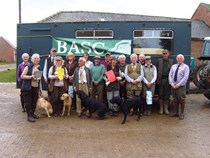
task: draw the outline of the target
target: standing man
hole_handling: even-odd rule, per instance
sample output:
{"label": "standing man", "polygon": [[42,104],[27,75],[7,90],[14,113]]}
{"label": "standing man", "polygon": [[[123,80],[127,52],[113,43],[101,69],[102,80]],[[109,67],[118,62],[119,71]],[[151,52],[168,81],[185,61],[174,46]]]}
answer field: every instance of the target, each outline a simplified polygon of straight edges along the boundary
{"label": "standing man", "polygon": [[143,54],[139,54],[139,59],[138,63],[142,65],[145,65],[145,55]]}
{"label": "standing man", "polygon": [[24,69],[28,64],[29,56],[27,53],[23,53],[22,56],[22,58],[23,62],[18,65],[17,74],[17,79],[19,86],[21,90],[20,91],[20,99],[22,108],[22,112],[25,112],[26,110],[24,104],[24,100],[22,86],[22,82],[23,82],[21,78],[21,75]]}
{"label": "standing man", "polygon": [[[79,63],[79,67],[76,68],[74,72],[73,85],[74,91],[76,92],[77,90],[81,90],[85,92],[88,95],[91,90],[91,85],[92,87],[91,80],[90,69],[86,67],[85,68],[86,59],[84,57],[80,57],[79,60],[78,65]],[[81,117],[82,113],[81,108],[81,101],[77,95],[76,97],[76,109],[77,107],[76,111],[78,116]]]}
{"label": "standing man", "polygon": [[[186,84],[188,80],[189,76],[189,66],[184,63],[184,56],[181,54],[180,54],[176,56],[177,64],[172,65],[172,66],[169,73],[169,82],[172,88],[172,95],[175,108],[175,112],[172,114],[170,115],[173,117],[177,117],[179,116],[179,119],[182,120],[184,119],[185,100],[186,98]],[[179,105],[181,105],[181,111],[180,116],[179,113]]]}
{"label": "standing man", "polygon": [[152,102],[150,105],[147,100],[148,96],[148,91],[153,95],[150,95],[150,99],[152,99],[154,97],[155,87],[155,82],[157,78],[157,71],[155,65],[152,64],[151,60],[151,56],[146,56],[145,59],[145,65],[143,67],[144,74],[143,81],[143,91],[142,96],[145,101],[145,106],[144,108],[145,112],[144,110],[145,115],[150,116],[151,114]]}
{"label": "standing man", "polygon": [[125,69],[125,76],[127,83],[126,81],[127,97],[130,98],[131,98],[135,96],[140,96],[142,90],[142,86],[141,81],[143,80],[144,74],[143,70],[142,65],[137,63],[137,55],[135,54],[131,54],[130,58],[131,62],[131,64],[128,64]]}
{"label": "standing man", "polygon": [[[93,64],[90,68],[90,70],[92,81],[92,88],[91,97],[99,101],[99,102],[103,102],[103,91],[104,89],[103,76],[105,72],[105,68],[104,65],[100,64],[101,60],[101,57],[99,56],[95,56],[94,59],[94,66]],[[97,99],[96,97],[97,94]]]}
{"label": "standing man", "polygon": [[[43,75],[45,82],[47,85],[48,87],[49,85],[49,81],[50,81],[48,77],[50,67],[54,65],[56,54],[57,51],[56,48],[52,48],[50,52],[50,54],[45,60],[44,68],[43,71]],[[48,89],[48,97],[50,102],[52,101],[51,92],[50,93]]]}
{"label": "standing man", "polygon": [[171,91],[171,87],[169,83],[168,76],[170,69],[173,63],[172,59],[169,59],[169,51],[165,49],[162,53],[162,58],[158,59],[157,67],[158,71],[158,78],[157,83],[159,92],[158,97],[159,95],[159,105],[160,107],[159,114],[163,114],[163,112],[167,115],[169,114],[168,109]]}
{"label": "standing man", "polygon": [[101,65],[102,63],[105,67],[105,68],[109,65],[111,64],[111,55],[108,51],[105,55],[105,59],[101,61]]}
{"label": "standing man", "polygon": [[125,99],[127,97],[126,90],[126,84],[125,73],[126,63],[126,59],[125,55],[121,55],[118,57],[119,63],[120,72],[118,73],[120,73],[120,77],[123,79],[119,81],[120,87],[120,97],[123,97]]}

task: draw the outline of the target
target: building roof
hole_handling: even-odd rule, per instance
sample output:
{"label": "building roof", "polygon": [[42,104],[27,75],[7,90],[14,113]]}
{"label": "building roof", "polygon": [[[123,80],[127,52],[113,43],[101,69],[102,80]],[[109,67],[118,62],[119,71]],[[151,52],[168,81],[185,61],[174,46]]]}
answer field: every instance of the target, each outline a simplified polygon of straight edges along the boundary
{"label": "building roof", "polygon": [[[192,23],[192,38],[197,39],[203,39],[207,36],[210,36],[210,28],[201,20],[195,20],[180,18],[163,17],[159,16],[138,15],[134,14],[111,13],[99,12],[78,11],[63,11],[52,15],[38,22],[39,23],[53,23],[72,22],[87,22],[106,21],[191,21]],[[210,5],[206,4],[204,5],[209,6],[210,6]]]}
{"label": "building roof", "polygon": [[16,50],[16,48],[11,42],[4,38],[5,37],[0,36],[0,43],[4,42],[5,43],[9,46],[15,50]]}
{"label": "building roof", "polygon": [[175,21],[184,21],[189,20],[191,19],[175,18],[168,17],[154,16],[143,15],[131,14],[113,13],[98,12],[80,11],[61,11],[40,21],[37,22],[40,23],[50,23],[69,22],[87,22],[106,21]]}
{"label": "building roof", "polygon": [[201,20],[192,20],[191,36],[193,38],[199,39],[203,39],[208,36],[210,36],[210,28]]}
{"label": "building roof", "polygon": [[210,10],[210,4],[202,3],[200,4],[203,5],[209,12]]}

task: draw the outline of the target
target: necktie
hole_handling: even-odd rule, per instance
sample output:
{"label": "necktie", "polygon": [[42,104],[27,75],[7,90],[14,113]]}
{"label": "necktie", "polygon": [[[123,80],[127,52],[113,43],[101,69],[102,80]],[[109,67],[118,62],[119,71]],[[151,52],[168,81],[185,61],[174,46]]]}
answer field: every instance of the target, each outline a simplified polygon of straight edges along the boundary
{"label": "necktie", "polygon": [[80,80],[83,85],[84,81],[83,70],[84,69],[80,68]]}
{"label": "necktie", "polygon": [[179,64],[176,69],[174,77],[174,81],[176,82],[177,80],[178,70],[181,64]]}

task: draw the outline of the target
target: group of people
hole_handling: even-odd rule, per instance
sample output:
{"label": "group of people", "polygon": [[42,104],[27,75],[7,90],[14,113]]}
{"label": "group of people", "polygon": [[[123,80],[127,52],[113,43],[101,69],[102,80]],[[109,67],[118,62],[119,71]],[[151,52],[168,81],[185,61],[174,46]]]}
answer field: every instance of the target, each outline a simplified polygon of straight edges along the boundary
{"label": "group of people", "polygon": [[[158,59],[157,66],[152,63],[151,56],[132,54],[130,56],[130,63],[126,63],[126,55],[120,55],[116,57],[108,52],[104,55],[104,60],[102,60],[101,56],[95,56],[93,62],[89,60],[89,54],[85,52],[82,57],[79,57],[78,62],[75,56],[72,52],[68,53],[64,61],[61,56],[56,56],[56,49],[52,48],[49,56],[45,61],[43,72],[43,76],[48,88],[48,97],[53,107],[53,112],[54,116],[60,116],[62,109],[62,102],[60,98],[63,93],[69,93],[73,99],[73,104],[72,108],[76,110],[77,115],[80,117],[82,114],[82,104],[75,92],[78,90],[82,90],[91,97],[106,104],[111,109],[110,116],[116,116],[119,111],[118,105],[110,103],[109,100],[116,96],[125,98],[141,97],[142,101],[142,108],[141,113],[148,116],[151,115],[151,111],[156,87],[157,84],[160,110],[159,109],[159,114],[169,114],[168,108],[170,100],[170,96],[172,93],[173,101],[175,107],[173,112],[170,112],[170,116],[177,117],[180,119],[184,119],[184,113],[186,93],[186,85],[189,75],[189,67],[184,62],[184,56],[180,54],[176,56],[177,63],[173,65],[173,61],[169,57],[169,50],[163,50],[162,54],[162,58]],[[20,97],[23,111],[27,111],[27,121],[34,122],[37,117],[34,113],[39,92],[41,85],[40,79],[37,79],[33,72],[40,71],[39,63],[40,59],[39,54],[33,54],[31,58],[31,63],[28,62],[29,58],[29,54],[25,53],[22,56],[23,62],[18,66],[17,75],[18,82],[21,88]],[[179,105],[181,108],[181,113],[179,113]],[[86,115],[88,115],[88,111],[86,111]]]}

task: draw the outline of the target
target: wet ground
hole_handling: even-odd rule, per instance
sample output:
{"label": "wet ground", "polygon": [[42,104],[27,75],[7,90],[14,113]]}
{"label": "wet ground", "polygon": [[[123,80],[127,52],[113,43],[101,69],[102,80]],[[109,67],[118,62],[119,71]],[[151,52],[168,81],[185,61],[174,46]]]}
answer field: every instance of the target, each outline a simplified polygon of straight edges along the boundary
{"label": "wet ground", "polygon": [[0,152],[1,158],[69,158],[73,157],[86,158],[109,158],[113,157],[118,158],[137,158],[141,157],[150,158],[205,158],[210,157],[210,106],[205,97],[201,94],[191,94],[187,96],[186,114],[185,119],[181,121],[177,118],[172,118],[165,115],[157,115],[157,107],[153,107],[152,116],[144,116],[138,123],[134,116],[129,116],[125,125],[120,124],[122,117],[121,113],[116,117],[107,116],[105,120],[97,120],[95,116],[91,119],[86,117],[78,118],[73,110],[71,117],[55,117],[47,118],[44,114],[34,123],[30,123],[26,121],[26,113],[21,112],[21,107],[19,101],[19,89],[15,89],[15,83],[0,83],[1,90],[0,101]]}

